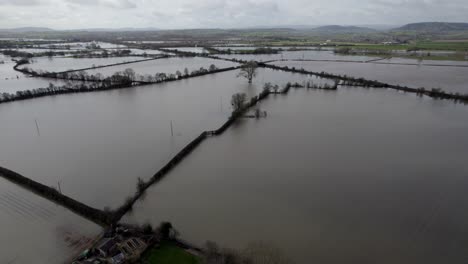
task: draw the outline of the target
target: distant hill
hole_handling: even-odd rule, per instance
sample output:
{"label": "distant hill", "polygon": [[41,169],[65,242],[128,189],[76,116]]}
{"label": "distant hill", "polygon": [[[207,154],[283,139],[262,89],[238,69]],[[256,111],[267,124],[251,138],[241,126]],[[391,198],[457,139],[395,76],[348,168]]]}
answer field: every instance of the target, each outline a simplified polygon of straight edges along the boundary
{"label": "distant hill", "polygon": [[347,34],[354,33],[354,34],[371,33],[376,32],[377,30],[365,27],[349,26],[329,25],[327,26],[323,26],[311,29],[311,31],[318,32],[318,33],[339,34]]}
{"label": "distant hill", "polygon": [[399,28],[393,29],[393,31],[404,31],[425,32],[442,33],[446,32],[463,31],[468,31],[468,23],[459,23],[437,22],[423,22],[421,23],[414,23],[405,25]]}
{"label": "distant hill", "polygon": [[16,32],[20,33],[31,32],[47,32],[54,31],[53,29],[42,27],[20,27],[18,28],[4,29],[0,29],[0,32]]}
{"label": "distant hill", "polygon": [[143,31],[157,31],[161,30],[159,28],[149,27],[147,28],[95,28],[79,29],[65,30],[68,31],[78,31],[97,32],[124,32]]}

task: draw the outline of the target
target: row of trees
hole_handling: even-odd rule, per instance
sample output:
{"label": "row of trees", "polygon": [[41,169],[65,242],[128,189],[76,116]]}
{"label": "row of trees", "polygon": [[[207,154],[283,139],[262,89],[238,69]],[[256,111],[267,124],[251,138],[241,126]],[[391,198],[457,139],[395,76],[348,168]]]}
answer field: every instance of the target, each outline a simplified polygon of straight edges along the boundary
{"label": "row of trees", "polygon": [[[51,83],[45,88],[39,88],[30,90],[18,91],[15,93],[0,93],[0,103],[22,100],[50,95],[84,92],[114,89],[130,87],[139,83],[157,83],[176,80],[180,78],[184,78],[193,77],[213,72],[218,70],[213,64],[209,71],[203,68],[190,72],[187,69],[182,73],[178,71],[178,73],[168,75],[164,73],[158,73],[154,75],[143,76],[137,75],[133,69],[127,69],[121,72],[115,73],[109,77],[103,78],[101,73],[93,74],[89,74],[85,71],[62,73],[51,73],[45,72],[39,73],[29,69],[23,69],[23,71],[33,75],[38,76],[69,80],[66,84],[58,86]],[[79,83],[74,83],[70,81],[82,81]]]}
{"label": "row of trees", "polygon": [[388,88],[404,92],[415,93],[419,95],[425,95],[437,99],[448,99],[452,100],[456,102],[468,103],[468,94],[452,93],[444,91],[439,88],[433,88],[429,90],[424,88],[410,88],[406,86],[397,85],[393,85],[374,80],[368,80],[364,78],[360,78],[350,77],[346,75],[340,75],[323,72],[315,72],[304,70],[303,68],[297,69],[294,67],[290,68],[287,66],[282,67],[280,66],[265,64],[262,66],[272,69],[280,70],[290,72],[294,72],[304,74],[314,75],[319,76],[323,78],[333,79],[337,82],[342,81],[341,84],[351,86],[358,86],[368,88]]}
{"label": "row of trees", "polygon": [[207,49],[210,53],[217,54],[225,54],[230,55],[230,54],[251,55],[272,54],[278,54],[283,50],[281,49],[275,49],[268,47],[263,47],[252,49],[229,49],[231,48],[225,49],[220,49],[212,47],[207,47],[204,49]]}
{"label": "row of trees", "polygon": [[48,87],[44,88],[39,88],[30,90],[18,91],[15,93],[0,93],[0,104],[2,103],[14,101],[23,100],[40,97],[60,94],[73,93],[87,92],[92,91],[105,90],[121,88],[128,87],[123,84],[117,84],[102,82],[76,83],[69,82],[63,85],[55,85],[50,83]]}
{"label": "row of trees", "polygon": [[77,58],[88,56],[91,56],[91,52],[87,50],[63,51],[55,51],[43,49],[45,50],[41,52],[29,52],[18,50],[6,49],[8,50],[0,50],[0,53],[15,58],[25,58],[29,59],[35,57],[48,57],[50,58],[56,56],[64,56],[70,54]]}
{"label": "row of trees", "polygon": [[149,74],[141,75],[136,73],[132,68],[128,68],[123,71],[116,72],[110,76],[106,77],[100,73],[91,74],[85,71],[74,71],[72,70],[60,73],[44,71],[45,70],[35,70],[25,67],[20,70],[24,73],[30,74],[34,76],[70,80],[89,82],[101,82],[109,84],[113,84],[130,85],[136,82],[139,83],[157,83],[172,80],[197,76],[218,71],[219,69],[213,64],[207,69],[200,67],[199,69],[190,71],[186,67],[183,71],[177,71],[173,74],[157,73],[153,75]]}

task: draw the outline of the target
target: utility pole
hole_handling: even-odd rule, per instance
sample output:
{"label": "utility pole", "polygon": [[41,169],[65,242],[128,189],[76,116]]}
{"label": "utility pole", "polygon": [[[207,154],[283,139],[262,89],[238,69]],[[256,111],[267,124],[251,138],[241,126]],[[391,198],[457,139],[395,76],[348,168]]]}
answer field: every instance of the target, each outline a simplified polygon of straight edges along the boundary
{"label": "utility pole", "polygon": [[171,119],[170,123],[171,131],[171,135],[173,138],[174,134],[173,127],[173,122]]}
{"label": "utility pole", "polygon": [[35,119],[36,128],[37,130],[38,136],[40,136],[40,130],[38,124],[37,119]]}
{"label": "utility pole", "polygon": [[61,187],[61,181],[58,181],[58,189],[60,193],[61,194],[62,194]]}

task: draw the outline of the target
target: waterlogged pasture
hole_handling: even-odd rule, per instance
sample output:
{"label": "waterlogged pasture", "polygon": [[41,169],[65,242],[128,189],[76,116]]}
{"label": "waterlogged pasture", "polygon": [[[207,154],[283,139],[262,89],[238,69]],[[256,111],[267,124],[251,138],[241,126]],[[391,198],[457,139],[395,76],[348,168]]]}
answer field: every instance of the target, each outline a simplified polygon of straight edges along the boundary
{"label": "waterlogged pasture", "polygon": [[418,263],[462,263],[468,256],[466,251],[467,211],[459,209],[468,206],[466,157],[468,153],[468,141],[465,136],[468,131],[467,106],[381,89],[341,88],[337,91],[293,90],[286,96],[271,96],[259,106],[268,112],[268,118],[259,120],[243,119],[221,136],[208,139],[162,181],[147,191],[145,199],[135,205],[133,211],[125,217],[124,222],[138,223],[171,221],[186,239],[202,245],[206,240],[216,241],[223,246],[242,248],[252,241],[266,241],[277,246],[298,264],[319,263]]}
{"label": "waterlogged pasture", "polygon": [[371,80],[376,80],[390,84],[401,85],[417,88],[424,87],[427,89],[440,88],[446,91],[451,92],[468,93],[468,67],[450,67],[428,66],[383,64],[377,63],[350,63],[328,62],[282,61],[271,63],[275,65],[293,67],[299,69],[303,68],[307,70],[318,72],[324,72],[363,78]]}
{"label": "waterlogged pasture", "polygon": [[0,245],[0,263],[10,263],[27,264],[31,263],[46,264],[61,264],[86,248],[101,231],[100,227],[63,208],[9,182],[0,177]]}
{"label": "waterlogged pasture", "polygon": [[191,72],[195,70],[198,70],[202,67],[209,70],[210,65],[214,65],[218,68],[226,68],[236,66],[240,64],[222,60],[217,60],[206,58],[201,58],[197,57],[193,58],[187,58],[173,57],[171,58],[167,58],[136,63],[127,65],[121,65],[91,70],[87,70],[88,74],[93,74],[100,73],[104,76],[110,76],[116,72],[123,71],[128,68],[132,69],[137,73],[141,75],[151,74],[152,75],[158,73],[175,74],[178,70],[183,74],[185,67]]}
{"label": "waterlogged pasture", "polygon": [[[63,193],[89,205],[102,209],[106,206],[116,207],[122,204],[126,197],[135,191],[138,176],[147,180],[188,143],[204,131],[217,129],[226,121],[231,112],[230,100],[233,93],[244,92],[250,97],[257,95],[261,92],[265,81],[283,85],[289,82],[310,80],[307,76],[261,69],[254,83],[249,85],[245,79],[236,78],[238,71],[232,71],[167,83],[134,88],[93,93],[54,96],[0,105],[0,121],[4,124],[0,141],[0,158],[2,165],[8,168],[49,186],[55,186],[60,180]],[[171,136],[171,121],[174,130]],[[36,119],[39,127],[39,132],[35,124]],[[317,83],[326,81],[315,79]]]}
{"label": "waterlogged pasture", "polygon": [[231,59],[249,60],[253,60],[265,62],[269,61],[278,60],[338,60],[361,61],[367,61],[376,59],[379,57],[363,56],[356,56],[335,54],[333,51],[324,50],[320,51],[314,50],[301,50],[299,51],[283,51],[277,54],[271,54],[249,55],[236,54],[226,55],[218,55],[219,57]]}
{"label": "waterlogged pasture", "polygon": [[[54,72],[60,72],[64,71],[95,67],[96,66],[102,66],[119,63],[136,61],[144,59],[140,57],[133,57],[119,57],[97,58],[50,58],[46,57],[34,58],[31,63],[23,66],[23,67],[27,67],[37,71],[41,70],[45,71]],[[127,65],[128,68],[133,66]]]}
{"label": "waterlogged pasture", "polygon": [[66,83],[64,81],[39,78],[32,78],[28,76],[14,70],[13,68],[15,64],[9,57],[4,57],[6,58],[0,60],[4,60],[4,64],[0,64],[0,93],[15,93],[18,91],[30,90],[38,88],[44,88],[49,86],[49,83],[52,83],[56,85],[62,85]]}

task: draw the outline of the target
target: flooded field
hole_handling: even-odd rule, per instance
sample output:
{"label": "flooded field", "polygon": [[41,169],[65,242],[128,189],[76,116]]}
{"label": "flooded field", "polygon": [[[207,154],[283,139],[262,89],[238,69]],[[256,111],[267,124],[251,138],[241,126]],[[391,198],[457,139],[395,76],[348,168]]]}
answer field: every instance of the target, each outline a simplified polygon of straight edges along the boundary
{"label": "flooded field", "polygon": [[313,50],[302,50],[300,51],[283,51],[277,54],[251,55],[231,54],[233,55],[218,55],[219,57],[232,59],[234,58],[244,60],[253,60],[267,62],[265,61],[280,60],[284,59],[287,60],[303,60],[301,59],[310,60],[338,60],[361,61],[366,61],[378,59],[378,57],[364,56],[360,56],[344,55],[336,54],[332,51],[326,50],[321,51]]}
{"label": "flooded field", "polygon": [[[250,97],[260,93],[265,81],[281,84],[291,81],[301,81],[308,80],[308,76],[264,70],[260,70],[258,76],[253,84],[249,85],[245,79],[236,78],[237,71],[227,72],[164,84],[112,91],[41,98],[37,99],[0,105],[0,122],[5,123],[0,140],[0,158],[2,165],[33,179],[47,185],[56,185],[60,180],[63,193],[89,205],[101,208],[120,205],[126,197],[135,191],[138,177],[146,179],[152,176],[178,151],[203,131],[216,129],[226,121],[231,111],[230,100],[233,93],[244,92]],[[173,125],[174,136],[171,135],[171,120]],[[37,120],[40,132],[36,129],[35,120]]]}
{"label": "flooded field", "polygon": [[92,70],[86,71],[90,74],[100,73],[105,76],[109,76],[119,71],[123,71],[128,68],[132,68],[135,72],[141,75],[148,74],[154,75],[154,74],[158,73],[175,74],[177,70],[183,73],[186,67],[190,72],[194,70],[198,70],[202,67],[209,70],[210,65],[214,65],[218,68],[226,68],[236,66],[240,64],[222,60],[217,60],[205,58],[182,58],[176,57],[174,58],[168,58],[136,63],[137,64],[125,65],[120,65],[111,67],[103,68]]}
{"label": "flooded field", "polygon": [[19,49],[4,49],[7,50],[12,50],[22,52],[33,53],[31,54],[38,53],[42,53],[51,51],[54,52],[63,52],[68,53],[73,52],[72,50],[62,49],[55,49],[37,48],[23,48]]}
{"label": "flooded field", "polygon": [[461,263],[468,258],[466,236],[468,232],[467,212],[461,208],[468,206],[466,156],[468,156],[467,124],[468,107],[447,101],[438,101],[388,90],[369,90],[358,88],[343,88],[335,92],[311,90],[292,90],[288,96],[271,96],[259,106],[269,114],[266,119],[241,121],[221,136],[208,139],[161,182],[147,192],[144,200],[136,204],[124,221],[156,224],[162,221],[171,221],[186,239],[201,244],[207,240],[217,241],[221,245],[242,248],[252,241],[262,240],[275,244],[297,263],[399,263],[403,264],[424,263]]}
{"label": "flooded field", "polygon": [[72,50],[81,50],[88,49],[92,47],[98,47],[104,49],[109,49],[126,48],[126,46],[124,45],[115,44],[104,42],[67,42],[63,43],[43,44],[39,45],[40,47],[51,48],[64,48]]}
{"label": "flooded field", "polygon": [[163,52],[158,50],[138,49],[128,49],[132,52],[130,53],[136,55],[141,55],[147,53],[145,54],[151,55],[168,54],[170,54],[170,52]]}
{"label": "flooded field", "polygon": [[368,63],[351,63],[329,62],[286,61],[271,63],[275,65],[302,68],[312,71],[321,72],[323,71],[329,73],[358,77],[362,77],[371,80],[376,80],[391,84],[398,84],[416,88],[423,87],[427,89],[437,88],[441,88],[446,91],[451,92],[468,93],[468,67],[449,67],[427,66],[403,65]]}
{"label": "flooded field", "polygon": [[201,47],[177,47],[173,48],[164,48],[165,50],[172,51],[176,50],[180,51],[185,52],[202,53],[207,53],[209,52],[205,49]]}
{"label": "flooded field", "polygon": [[0,64],[0,93],[15,93],[19,91],[29,90],[39,88],[44,88],[49,86],[49,83],[52,83],[56,85],[63,85],[65,82],[59,80],[55,80],[39,78],[31,78],[21,73],[14,70],[13,68],[15,64],[9,58],[5,58],[5,63]]}
{"label": "flooded field", "polygon": [[[41,57],[32,59],[32,63],[28,64],[24,66],[35,70],[43,70],[53,72],[58,72],[70,70],[74,69],[78,69],[89,68],[95,66],[101,66],[119,63],[135,61],[145,59],[140,57],[120,57],[98,58],[55,58]],[[127,64],[127,69],[129,66]]]}
{"label": "flooded field", "polygon": [[381,63],[399,63],[414,64],[423,65],[421,66],[428,65],[439,65],[458,66],[464,66],[468,67],[468,61],[454,61],[434,60],[426,59],[422,60],[403,58],[399,58],[395,57],[395,58],[388,59],[380,61],[378,62]]}
{"label": "flooded field", "polygon": [[0,245],[0,263],[31,264],[29,263],[46,264],[62,264],[73,256],[81,252],[101,231],[100,227],[74,214],[67,210],[9,182],[0,177]]}

